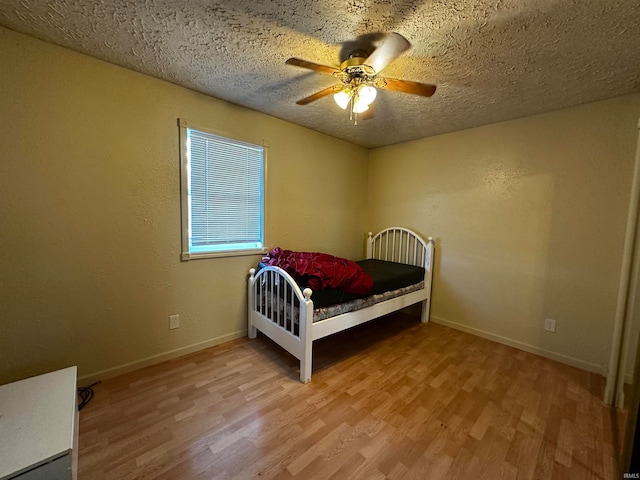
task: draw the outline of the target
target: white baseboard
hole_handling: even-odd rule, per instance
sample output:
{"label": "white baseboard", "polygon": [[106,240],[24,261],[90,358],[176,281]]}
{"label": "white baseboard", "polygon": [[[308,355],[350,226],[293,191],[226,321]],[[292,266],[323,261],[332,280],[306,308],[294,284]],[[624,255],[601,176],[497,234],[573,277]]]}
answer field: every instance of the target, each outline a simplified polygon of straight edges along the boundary
{"label": "white baseboard", "polygon": [[563,363],[584,370],[606,376],[607,372],[606,366],[582,360],[569,356],[548,350],[509,338],[491,333],[486,331],[467,326],[432,315],[429,319],[435,323],[468,333],[531,353]]}
{"label": "white baseboard", "polygon": [[85,375],[78,377],[78,385],[88,384],[99,380],[103,380],[136,370],[141,368],[159,363],[221,344],[247,335],[247,330],[243,329],[232,333],[186,346],[131,362]]}
{"label": "white baseboard", "polygon": [[[209,348],[247,335],[247,329],[239,331],[148,357],[107,369],[80,376],[78,380],[78,385],[91,383],[113,377],[168,360]],[[606,366],[584,361],[573,357],[543,349],[532,345],[454,322],[436,316],[430,315],[430,321],[503,344],[588,371],[607,376]],[[632,373],[625,373],[625,383],[632,383]]]}

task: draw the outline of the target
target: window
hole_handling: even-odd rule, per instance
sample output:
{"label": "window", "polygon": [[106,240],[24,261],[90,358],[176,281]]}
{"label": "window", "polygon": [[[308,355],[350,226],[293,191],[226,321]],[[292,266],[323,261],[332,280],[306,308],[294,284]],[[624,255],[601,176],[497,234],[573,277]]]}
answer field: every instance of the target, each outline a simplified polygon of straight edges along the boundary
{"label": "window", "polygon": [[180,120],[181,163],[182,241],[182,260],[188,260],[193,258],[263,253],[264,239],[264,202],[265,148],[188,127],[184,120]]}

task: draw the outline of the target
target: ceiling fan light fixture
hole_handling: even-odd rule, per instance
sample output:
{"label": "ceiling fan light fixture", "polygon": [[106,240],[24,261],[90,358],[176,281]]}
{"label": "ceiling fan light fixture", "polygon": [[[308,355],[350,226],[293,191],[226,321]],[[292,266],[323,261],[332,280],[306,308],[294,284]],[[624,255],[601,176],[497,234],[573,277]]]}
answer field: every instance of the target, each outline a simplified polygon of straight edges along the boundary
{"label": "ceiling fan light fixture", "polygon": [[334,95],[334,99],[338,106],[344,110],[346,109],[349,104],[350,100],[351,100],[352,94],[351,90],[347,89],[343,89]]}
{"label": "ceiling fan light fixture", "polygon": [[333,96],[335,101],[339,107],[345,110],[351,105],[350,111],[352,115],[361,113],[366,111],[369,109],[369,105],[375,100],[377,94],[377,90],[374,86],[366,84],[360,84],[356,86],[347,86]]}

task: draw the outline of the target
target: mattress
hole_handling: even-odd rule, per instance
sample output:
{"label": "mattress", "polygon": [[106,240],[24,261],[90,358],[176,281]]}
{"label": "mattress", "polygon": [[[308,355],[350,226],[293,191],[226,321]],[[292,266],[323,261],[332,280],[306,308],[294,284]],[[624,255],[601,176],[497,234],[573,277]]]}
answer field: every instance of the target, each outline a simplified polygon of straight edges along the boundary
{"label": "mattress", "polygon": [[424,280],[419,283],[407,286],[394,290],[388,291],[378,294],[374,294],[364,297],[325,307],[314,308],[313,315],[313,322],[317,322],[332,317],[372,306],[378,303],[417,291],[424,288]]}
{"label": "mattress", "polygon": [[[424,280],[425,268],[405,264],[374,259],[368,259],[356,262],[363,270],[373,278],[373,286],[370,292],[365,295],[348,294],[340,290],[333,289],[319,290],[314,290],[311,298],[314,304],[314,309],[320,309],[329,307],[335,305],[345,303],[375,295],[380,295],[386,292],[400,290],[419,283]],[[261,262],[258,266],[258,270],[265,267]],[[298,285],[303,289],[307,287],[306,285]]]}

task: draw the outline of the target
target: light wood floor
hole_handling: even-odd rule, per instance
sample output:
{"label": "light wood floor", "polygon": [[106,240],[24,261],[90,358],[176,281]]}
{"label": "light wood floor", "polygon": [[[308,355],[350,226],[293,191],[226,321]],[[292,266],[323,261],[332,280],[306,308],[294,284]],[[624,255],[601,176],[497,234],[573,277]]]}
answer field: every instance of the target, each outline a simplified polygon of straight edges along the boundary
{"label": "light wood floor", "polygon": [[436,324],[421,325],[416,318],[403,314],[395,314],[315,343],[313,380],[305,386],[298,381],[298,361],[263,336],[255,340],[242,339],[96,384],[94,398],[80,413],[79,479],[303,479],[521,479],[597,479],[622,478],[616,471],[619,432],[615,429],[617,415],[601,404],[604,378]]}

